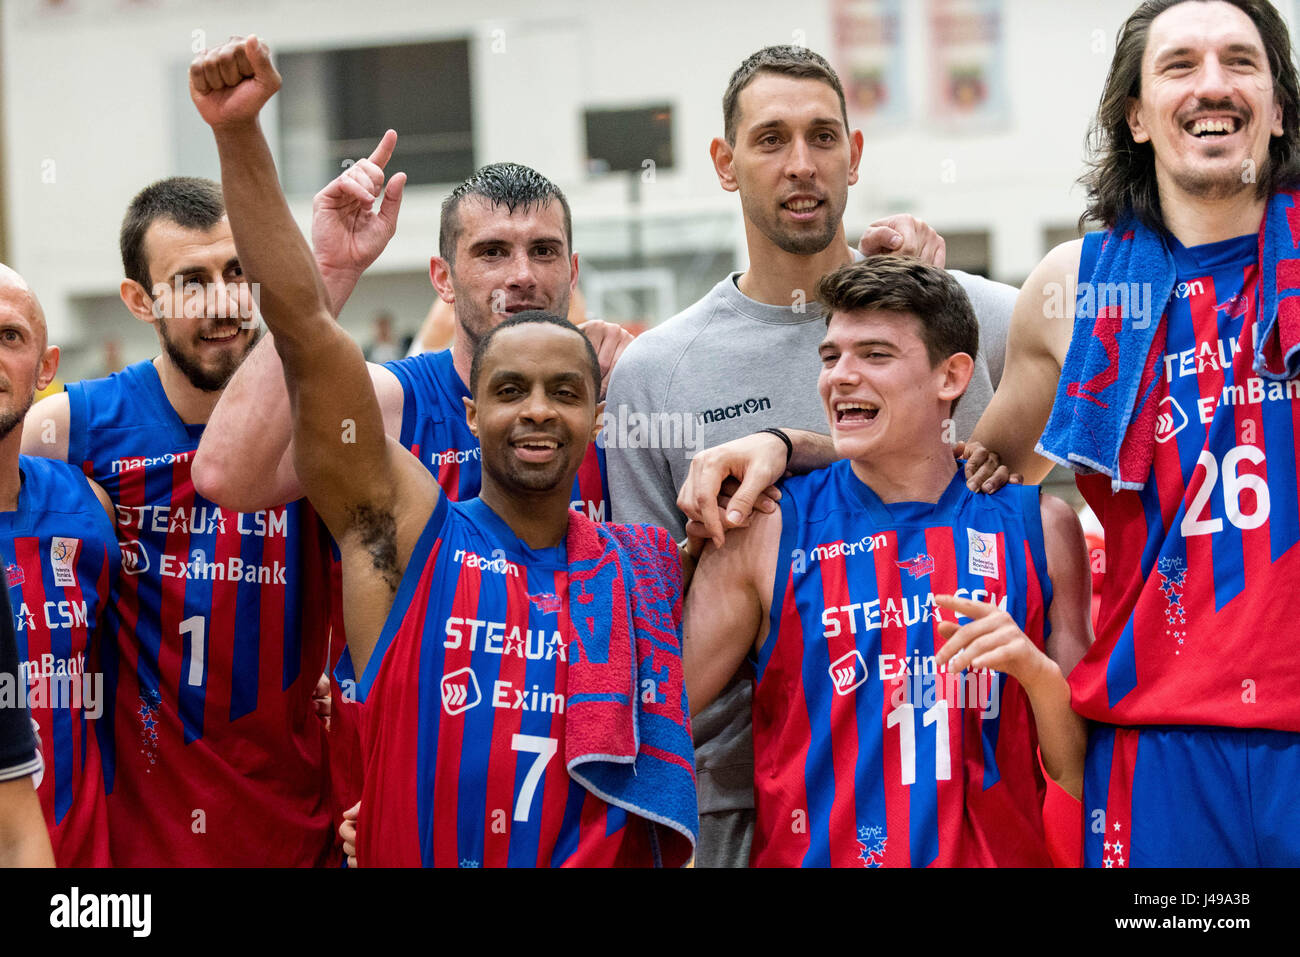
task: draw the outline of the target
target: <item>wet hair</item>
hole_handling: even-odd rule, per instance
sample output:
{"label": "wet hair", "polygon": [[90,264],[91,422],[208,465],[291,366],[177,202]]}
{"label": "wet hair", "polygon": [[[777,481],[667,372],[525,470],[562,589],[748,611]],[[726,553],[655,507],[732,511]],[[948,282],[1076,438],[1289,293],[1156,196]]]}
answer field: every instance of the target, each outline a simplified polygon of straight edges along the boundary
{"label": "wet hair", "polygon": [[531,168],[517,163],[501,162],[482,167],[455,188],[442,204],[440,224],[439,253],[449,264],[453,262],[457,244],[462,230],[459,214],[459,206],[465,198],[472,196],[482,197],[496,207],[504,206],[511,215],[519,208],[526,212],[533,207],[541,207],[558,200],[563,210],[565,239],[568,250],[572,252],[572,220],[570,207],[563,193],[554,183]]}
{"label": "wet hair", "polygon": [[826,83],[835,91],[839,99],[845,130],[849,129],[844,91],[838,75],[825,58],[808,48],[791,45],[768,46],[748,56],[733,73],[723,96],[722,102],[725,140],[730,145],[735,146],[739,111],[738,101],[741,92],[762,72],[804,79],[814,79]]}
{"label": "wet hair", "polygon": [[149,290],[153,285],[144,249],[145,237],[150,226],[159,219],[167,219],[187,229],[210,230],[222,219],[226,211],[220,185],[212,180],[190,177],[172,177],[153,183],[142,190],[131,200],[121,226],[119,239],[124,275]]}
{"label": "wet hair", "polygon": [[[1163,12],[1181,3],[1207,0],[1149,0],[1138,7],[1121,29],[1099,105],[1087,137],[1088,170],[1080,180],[1087,193],[1087,207],[1080,220],[1080,230],[1090,222],[1113,228],[1129,210],[1149,228],[1164,228],[1160,208],[1152,144],[1134,141],[1128,122],[1129,99],[1140,97],[1143,62],[1152,22]],[[1257,193],[1261,198],[1300,182],[1300,88],[1286,24],[1268,0],[1222,0],[1244,11],[1259,31],[1268,60],[1276,96],[1282,107],[1284,135],[1270,138],[1268,166],[1257,177]]]}

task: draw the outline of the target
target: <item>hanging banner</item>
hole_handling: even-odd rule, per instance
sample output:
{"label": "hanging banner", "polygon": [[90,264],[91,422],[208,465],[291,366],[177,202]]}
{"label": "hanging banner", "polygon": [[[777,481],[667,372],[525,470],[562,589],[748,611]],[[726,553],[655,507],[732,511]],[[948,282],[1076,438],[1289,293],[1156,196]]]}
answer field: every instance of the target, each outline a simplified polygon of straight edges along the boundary
{"label": "hanging banner", "polygon": [[832,30],[835,42],[832,52],[832,61],[842,81],[851,125],[857,127],[878,125],[905,119],[907,108],[904,81],[904,60],[902,44],[902,0],[832,0]]}
{"label": "hanging banner", "polygon": [[933,116],[943,124],[976,127],[991,127],[1003,123],[1008,117],[1005,83],[1005,37],[1002,0],[929,0],[929,26],[928,35],[932,109]]}

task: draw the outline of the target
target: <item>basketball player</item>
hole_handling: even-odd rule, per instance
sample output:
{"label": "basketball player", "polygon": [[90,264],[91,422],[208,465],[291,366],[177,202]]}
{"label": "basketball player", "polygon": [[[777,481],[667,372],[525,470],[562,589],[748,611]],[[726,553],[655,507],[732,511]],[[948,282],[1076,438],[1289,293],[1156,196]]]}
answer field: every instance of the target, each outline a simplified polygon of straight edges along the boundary
{"label": "basketball player", "polygon": [[114,747],[105,749],[111,851],[116,865],[314,865],[331,854],[333,828],[325,801],[324,742],[312,698],[327,659],[329,538],[305,502],[246,514],[222,508],[195,492],[189,470],[205,424],[228,379],[259,336],[249,290],[243,279],[217,183],[176,177],[148,186],[131,202],[121,230],[122,299],[136,318],[155,326],[162,353],[104,379],[81,382],[32,406],[23,432],[23,452],[76,463],[113,498],[124,571],[112,595],[119,626],[113,641],[104,642],[104,674],[111,709],[103,717]]}
{"label": "basketball player", "polygon": [[[1287,644],[1293,618],[1287,598],[1300,571],[1300,508],[1295,467],[1300,404],[1293,369],[1269,357],[1291,323],[1286,288],[1295,267],[1294,190],[1300,179],[1300,92],[1285,23],[1263,0],[1196,2],[1160,1],[1141,4],[1121,31],[1094,127],[1087,216],[1107,229],[1051,251],[1026,282],[1013,317],[1008,371],[975,436],[1032,481],[1051,465],[1033,452],[1041,434],[1042,452],[1082,472],[1077,485],[1104,526],[1106,563],[1096,644],[1070,677],[1074,707],[1092,721],[1083,802],[1085,862],[1092,867],[1300,865],[1300,808],[1291,795],[1300,771],[1300,681]],[[1113,437],[1098,451],[1055,429],[1059,417]],[[1121,283],[1136,294],[1127,300],[1101,298]],[[1078,360],[1105,353],[1114,357],[1089,369]]]}
{"label": "basketball player", "polygon": [[[242,259],[262,284],[262,308],[283,364],[293,417],[296,469],[340,546],[348,642],[369,703],[366,789],[358,825],[361,864],[603,864],[683,861],[694,838],[694,797],[673,604],[680,585],[677,551],[661,529],[628,530],[638,544],[601,553],[594,579],[575,560],[579,531],[609,544],[612,535],[569,509],[570,486],[597,428],[600,367],[590,342],[562,318],[529,310],[483,335],[471,358],[468,421],[482,443],[483,496],[465,503],[450,503],[429,471],[387,434],[361,351],[333,320],[323,284],[286,205],[256,116],[281,82],[264,45],[251,36],[200,56],[191,64],[191,96],[216,135],[224,186]],[[600,732],[573,719],[600,703],[574,692],[575,674],[608,658],[618,673],[614,634],[633,619],[617,608],[619,596],[631,601],[637,619],[656,619],[657,647],[639,658],[642,741],[666,720],[677,732],[676,781],[688,785],[689,813],[653,826],[617,787],[582,786],[571,734]],[[651,761],[633,745],[636,774],[649,784]],[[634,561],[639,583],[629,588]]]}
{"label": "basketball player", "polygon": [[54,859],[49,836],[39,800],[33,786],[33,777],[41,768],[40,747],[34,735],[26,704],[21,670],[14,636],[12,611],[5,591],[0,589],[0,706],[0,769],[0,867],[54,867]]}
{"label": "basketball player", "polygon": [[[479,170],[454,190],[443,204],[439,245],[441,255],[431,258],[430,276],[439,294],[457,313],[451,349],[369,367],[383,411],[386,429],[428,467],[451,500],[467,500],[479,493],[481,465],[479,446],[465,424],[464,403],[474,345],[493,327],[513,314],[534,308],[566,315],[578,280],[578,256],[572,252],[571,214],[565,196],[552,182],[526,166],[497,162]],[[197,462],[198,487],[219,502],[265,508],[302,494],[294,471],[287,398],[275,347],[268,341],[236,375],[213,416]],[[397,172],[385,185],[384,171],[397,137],[390,130],[369,159],[352,166],[316,197],[312,236],[333,308],[340,311],[360,276],[392,237],[406,175]],[[609,519],[603,450],[592,444],[575,483],[572,506],[598,521]],[[633,337],[616,324],[590,320],[582,327],[599,352],[604,378]],[[260,424],[256,431],[245,427],[253,416]],[[371,206],[382,195],[384,204],[374,213]]]}
{"label": "basketball player", "polygon": [[722,548],[706,551],[688,596],[685,623],[688,692],[693,713],[708,705],[749,652],[754,659],[753,728],[756,820],[752,864],[784,866],[1046,866],[1049,862],[1041,815],[1044,788],[1035,747],[1052,777],[1077,796],[1080,788],[1085,734],[1064,678],[1089,643],[1087,566],[1081,528],[1068,504],[1015,484],[987,496],[969,490],[941,430],[971,378],[979,327],[959,283],[940,269],[909,260],[876,257],[835,270],[820,283],[819,296],[828,311],[818,388],[836,450],[843,459],[831,467],[784,481],[777,513],[756,512],[749,527],[729,532]]}
{"label": "basketball player", "polygon": [[122,559],[114,532],[112,504],[107,494],[69,463],[19,454],[23,420],[35,392],[51,381],[58,367],[59,349],[48,345],[43,310],[33,293],[17,273],[0,265],[0,370],[8,386],[0,403],[0,558],[13,608],[15,635],[26,678],[30,711],[40,743],[41,769],[36,776],[37,792],[59,866],[110,866],[108,813],[97,726],[105,705],[100,659],[110,590]]}
{"label": "basketball player", "polygon": [[[607,431],[610,482],[616,520],[661,524],[679,538],[686,531],[677,493],[697,470],[717,477],[698,486],[707,528],[718,542],[723,537],[715,503],[724,477],[734,471],[746,476],[732,507],[750,504],[789,467],[818,468],[834,458],[822,411],[814,390],[816,349],[823,331],[822,317],[811,300],[821,277],[859,256],[847,243],[843,222],[849,187],[857,182],[863,135],[849,127],[841,82],[826,60],[806,47],[768,47],[748,57],[733,74],[723,98],[724,135],[713,140],[710,153],[722,188],[740,195],[750,268],[725,278],[700,301],[637,339],[612,377],[609,422],[649,421],[653,438]],[[752,810],[747,677],[740,676],[718,705],[696,721],[703,817],[700,865],[741,867],[747,859]],[[953,273],[973,301],[987,349],[977,357],[969,394],[945,432],[951,442],[967,437],[992,393],[1015,291],[1010,287],[963,273]],[[924,242],[893,251],[942,263],[943,241],[927,227]],[[732,465],[752,453],[769,454],[770,469],[745,471]],[[770,427],[786,428],[788,439],[757,433]]]}

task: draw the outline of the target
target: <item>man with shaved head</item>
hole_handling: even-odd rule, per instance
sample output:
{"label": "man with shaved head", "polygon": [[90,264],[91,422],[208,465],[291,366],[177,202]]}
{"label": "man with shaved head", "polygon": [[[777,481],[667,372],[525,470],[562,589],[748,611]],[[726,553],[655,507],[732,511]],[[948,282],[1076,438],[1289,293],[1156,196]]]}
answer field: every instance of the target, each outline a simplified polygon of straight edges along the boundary
{"label": "man with shaved head", "polygon": [[33,779],[58,866],[110,866],[105,780],[102,769],[97,720],[103,712],[103,684],[99,661],[108,592],[121,561],[114,531],[111,502],[105,491],[68,463],[20,454],[23,421],[37,390],[47,387],[57,371],[59,349],[48,345],[44,314],[34,293],[15,271],[0,265],[0,554],[12,609],[18,660],[37,743]]}

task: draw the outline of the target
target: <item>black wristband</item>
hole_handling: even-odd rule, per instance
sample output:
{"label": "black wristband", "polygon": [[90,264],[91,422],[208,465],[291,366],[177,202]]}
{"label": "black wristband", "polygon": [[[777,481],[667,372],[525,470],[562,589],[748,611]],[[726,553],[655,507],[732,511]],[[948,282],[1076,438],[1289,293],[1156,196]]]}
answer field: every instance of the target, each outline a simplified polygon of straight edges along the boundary
{"label": "black wristband", "polygon": [[791,440],[787,434],[782,430],[778,428],[767,428],[760,430],[759,434],[768,433],[777,436],[785,445],[787,452],[786,468],[788,471],[793,454],[793,445]]}

